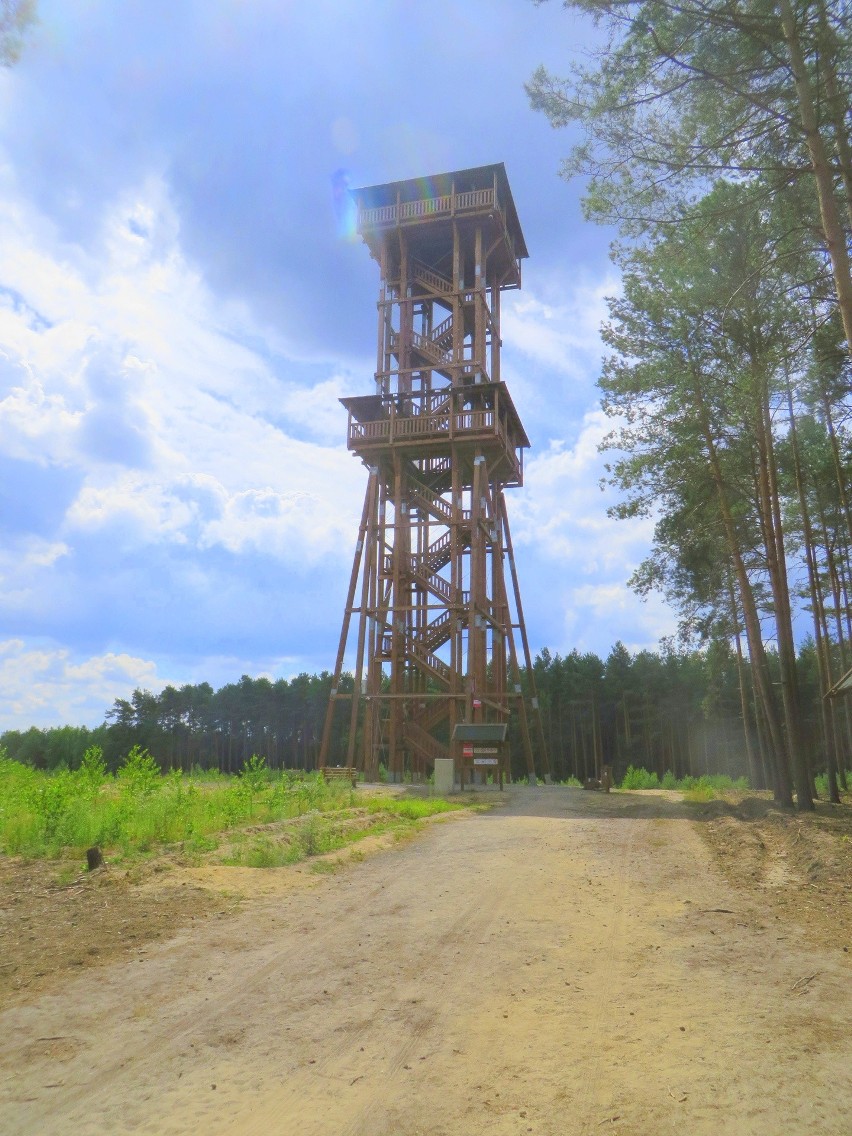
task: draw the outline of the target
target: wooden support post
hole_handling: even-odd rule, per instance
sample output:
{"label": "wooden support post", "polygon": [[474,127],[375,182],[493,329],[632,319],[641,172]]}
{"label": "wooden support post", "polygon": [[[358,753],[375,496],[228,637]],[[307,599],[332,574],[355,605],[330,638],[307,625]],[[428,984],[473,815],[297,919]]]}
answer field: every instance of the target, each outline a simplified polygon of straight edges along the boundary
{"label": "wooden support post", "polygon": [[[369,588],[376,551],[374,535],[375,526],[378,480],[378,471],[374,467],[371,471],[368,486],[368,499],[365,503],[366,524],[365,535],[367,546],[362,583],[361,600],[352,704],[350,710],[350,724],[346,765],[352,767],[354,763],[358,714],[361,703],[364,657],[365,633],[369,617],[368,610]],[[365,768],[363,759],[360,768]]]}
{"label": "wooden support post", "polygon": [[[326,712],[320,750],[319,767],[324,768],[327,764],[331,725],[335,708],[353,607],[353,602],[361,563],[363,559],[368,527],[368,520],[371,514],[371,504],[374,500],[377,474],[375,470],[371,470],[368,478],[352,569],[344,612],[344,618],[332,680],[332,691]],[[357,692],[354,692],[353,703],[357,701]],[[351,765],[351,759],[347,763]]]}
{"label": "wooden support post", "polygon": [[525,625],[519,585],[505,500],[501,493],[500,504],[509,563],[512,578],[515,603],[528,677],[531,703],[536,724],[536,732],[542,762],[546,778],[550,779],[550,768],[549,757],[545,740],[531,656]]}

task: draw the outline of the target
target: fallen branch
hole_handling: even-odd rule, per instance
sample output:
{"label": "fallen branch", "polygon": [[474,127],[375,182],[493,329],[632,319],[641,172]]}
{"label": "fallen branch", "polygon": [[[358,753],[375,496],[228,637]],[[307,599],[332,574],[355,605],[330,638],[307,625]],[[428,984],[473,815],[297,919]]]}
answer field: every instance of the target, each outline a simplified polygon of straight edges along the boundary
{"label": "fallen branch", "polygon": [[809,976],[798,979],[791,987],[791,991],[797,991],[801,992],[817,977],[820,972],[816,972]]}

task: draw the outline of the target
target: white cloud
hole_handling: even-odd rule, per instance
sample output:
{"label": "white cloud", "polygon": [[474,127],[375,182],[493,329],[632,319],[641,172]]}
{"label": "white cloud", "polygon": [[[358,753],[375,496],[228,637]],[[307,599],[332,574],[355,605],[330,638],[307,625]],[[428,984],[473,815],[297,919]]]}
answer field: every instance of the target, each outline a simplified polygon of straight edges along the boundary
{"label": "white cloud", "polygon": [[[616,277],[608,276],[603,279],[579,279],[568,285],[563,275],[559,281],[536,281],[541,295],[527,289],[512,296],[505,304],[501,320],[501,333],[513,353],[518,352],[536,362],[575,379],[587,379],[590,367],[596,368],[602,351],[600,328],[607,316],[606,297],[617,293],[619,285]],[[558,299],[550,300],[550,293],[558,293]]]}
{"label": "white cloud", "polygon": [[677,629],[677,616],[661,596],[653,594],[647,600],[641,599],[627,587],[626,583],[611,582],[603,584],[587,584],[570,590],[566,612],[568,616],[566,629],[579,637],[581,648],[589,638],[587,629],[591,620],[613,627],[629,628],[629,632],[622,631],[615,634],[611,640],[611,645],[620,638],[630,653],[656,648],[663,637],[674,635]]}
{"label": "white cloud", "polygon": [[111,653],[75,658],[69,649],[52,644],[37,645],[18,638],[0,642],[0,701],[4,706],[2,729],[25,729],[36,722],[42,726],[77,725],[93,725],[103,720],[105,710],[118,698],[127,698],[135,687],[140,687],[158,691],[165,685],[153,662],[124,653]]}
{"label": "white cloud", "polygon": [[0,402],[0,450],[10,456],[25,460],[36,460],[42,463],[50,461],[65,464],[70,461],[76,447],[75,440],[82,418],[82,411],[69,406],[63,393],[46,391],[41,381],[21,366],[22,385],[13,387]]}
{"label": "white cloud", "polygon": [[573,447],[559,441],[552,443],[547,451],[529,460],[525,472],[525,487],[513,509],[518,542],[535,545],[541,557],[560,560],[579,578],[605,571],[627,577],[646,550],[653,530],[653,522],[646,519],[620,521],[607,517],[606,508],[615,500],[612,491],[602,492],[598,485],[604,473],[604,460],[597,448],[612,425],[601,410],[592,410],[584,416],[582,427]]}
{"label": "white cloud", "polygon": [[61,541],[52,541],[33,534],[19,534],[8,538],[0,553],[0,598],[5,609],[22,608],[32,603],[37,591],[58,561],[70,553],[69,545]]}
{"label": "white cloud", "polygon": [[[276,371],[268,360],[263,331],[252,325],[243,309],[214,299],[180,253],[177,222],[161,180],[151,178],[137,193],[116,203],[104,220],[99,260],[70,248],[61,262],[37,248],[44,229],[38,216],[20,206],[0,229],[4,282],[13,297],[0,311],[0,333],[15,380],[0,397],[0,451],[14,458],[72,466],[83,474],[78,496],[67,511],[61,537],[72,544],[75,532],[120,527],[136,544],[169,542],[203,549],[219,544],[232,552],[252,548],[286,560],[335,554],[356,520],[363,480],[342,443],[346,417],[337,400],[352,381],[337,372],[301,387]],[[303,433],[333,445],[302,440]]]}
{"label": "white cloud", "polygon": [[653,647],[661,637],[674,632],[676,619],[660,597],[642,601],[625,583],[648,551],[653,533],[653,519],[616,520],[607,516],[607,507],[617,499],[612,491],[599,489],[605,460],[597,448],[613,424],[599,409],[587,412],[573,446],[557,440],[526,464],[524,490],[508,499],[513,533],[525,564],[524,581],[531,573],[537,581],[548,580],[546,593],[536,590],[527,605],[537,625],[547,627],[551,650],[569,651],[575,648],[606,653],[616,639],[630,640],[630,649]]}

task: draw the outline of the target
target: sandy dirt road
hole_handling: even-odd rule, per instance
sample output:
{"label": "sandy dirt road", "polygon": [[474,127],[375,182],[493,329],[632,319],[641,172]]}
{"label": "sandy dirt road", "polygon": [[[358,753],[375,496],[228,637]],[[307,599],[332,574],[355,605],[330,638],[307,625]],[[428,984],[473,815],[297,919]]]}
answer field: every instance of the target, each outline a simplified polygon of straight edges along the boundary
{"label": "sandy dirt road", "polygon": [[184,1136],[391,1136],[483,1134],[724,1134],[849,1136],[852,1112],[852,1003],[848,955],[808,948],[799,931],[766,912],[722,880],[684,807],[668,800],[545,787],[512,790],[504,808],[434,823],[413,841],[322,878],[303,871],[300,885],[248,901],[237,914],[206,920],[133,960],[87,971],[55,993],[0,1014],[0,1133],[13,1134]]}

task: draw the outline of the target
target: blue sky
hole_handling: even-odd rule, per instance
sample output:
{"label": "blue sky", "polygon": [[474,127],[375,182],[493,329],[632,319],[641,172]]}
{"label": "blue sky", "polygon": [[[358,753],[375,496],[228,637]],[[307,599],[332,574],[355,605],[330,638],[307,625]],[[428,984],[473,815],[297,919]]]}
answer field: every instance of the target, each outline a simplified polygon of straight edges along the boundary
{"label": "blue sky", "polygon": [[522,85],[539,63],[561,71],[594,43],[595,30],[555,2],[538,7],[526,0],[415,3],[411,0],[177,0],[40,0],[40,17],[18,65],[0,76],[0,728],[98,723],[113,700],[140,686],[205,681],[217,686],[246,674],[280,677],[332,667],[364,486],[363,468],[346,452],[340,396],[372,389],[377,271],[363,244],[342,238],[335,223],[331,175],[343,166],[353,187],[500,161],[505,162],[529,249],[523,288],[504,305],[503,371],[532,440],[525,486],[508,500],[532,649],[607,651],[619,637],[632,649],[655,645],[675,622],[660,602],[640,603],[624,583],[648,547],[649,524],[609,521],[597,445],[607,429],[594,390],[602,350],[597,331],[617,282],[607,258],[609,234],[582,221],[579,187],[556,176],[571,139],[529,109]]}

